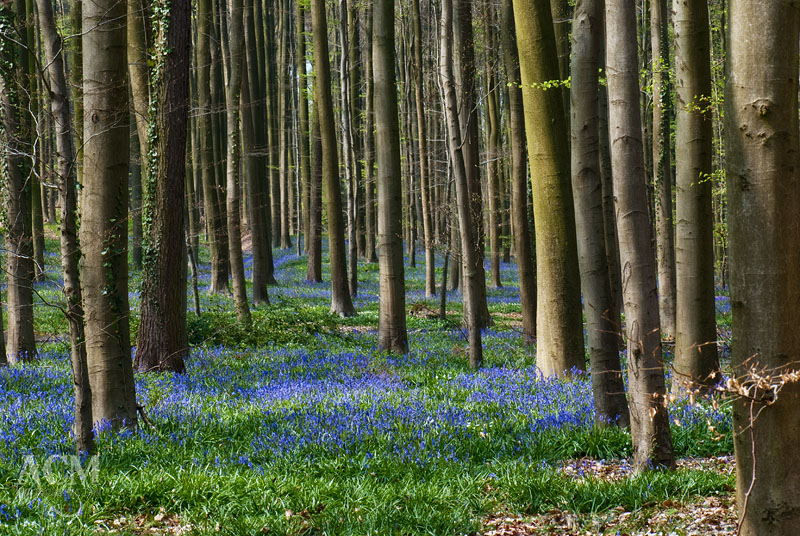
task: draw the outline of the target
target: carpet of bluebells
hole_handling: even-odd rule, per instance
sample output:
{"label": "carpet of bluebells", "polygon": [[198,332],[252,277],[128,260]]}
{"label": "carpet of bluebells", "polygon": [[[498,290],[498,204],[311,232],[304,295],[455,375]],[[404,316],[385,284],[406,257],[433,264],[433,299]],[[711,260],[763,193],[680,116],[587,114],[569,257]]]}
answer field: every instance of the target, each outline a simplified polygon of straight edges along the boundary
{"label": "carpet of bluebells", "polygon": [[[563,461],[576,458],[615,459],[630,455],[629,434],[616,428],[596,427],[589,375],[580,372],[568,381],[541,377],[515,323],[502,320],[519,311],[515,266],[503,264],[504,288],[489,290],[490,311],[500,314],[494,327],[484,333],[486,363],[477,373],[466,368],[463,335],[455,321],[411,319],[409,355],[384,354],[376,347],[377,267],[361,263],[362,279],[356,305],[361,314],[345,321],[327,318],[328,285],[304,283],[305,262],[290,251],[277,251],[275,265],[279,285],[269,289],[273,307],[293,316],[283,331],[290,332],[306,319],[311,327],[289,342],[269,342],[249,348],[200,344],[192,348],[185,375],[137,375],[137,397],[153,424],[133,433],[100,433],[98,458],[80,460],[80,468],[97,467],[96,473],[78,470],[71,459],[72,389],[64,344],[45,345],[37,361],[0,371],[0,534],[143,534],[141,519],[158,532],[158,521],[177,518],[173,532],[206,534],[467,534],[480,529],[482,518],[502,512],[530,514],[560,508],[588,513],[727,491],[732,484],[730,477],[711,472],[687,471],[634,475],[614,483],[559,472]],[[723,404],[682,400],[670,406],[675,447],[679,456],[709,456],[731,452],[729,409]],[[423,267],[408,269],[408,305],[423,301]],[[226,314],[230,298],[202,294],[203,315]],[[58,290],[56,274],[41,286],[41,295]],[[37,314],[37,322],[52,327],[51,338],[58,339],[58,324]],[[459,312],[459,294],[453,291],[447,311]],[[133,278],[131,300],[134,311],[139,306]],[[206,264],[201,272],[201,287],[209,283]]]}

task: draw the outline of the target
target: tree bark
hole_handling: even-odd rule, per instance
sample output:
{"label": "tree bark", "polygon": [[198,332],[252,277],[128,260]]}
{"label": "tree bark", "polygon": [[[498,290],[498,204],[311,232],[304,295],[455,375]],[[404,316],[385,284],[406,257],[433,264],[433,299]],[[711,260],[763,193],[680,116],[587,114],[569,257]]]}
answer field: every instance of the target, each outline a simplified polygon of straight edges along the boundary
{"label": "tree bark", "polygon": [[81,286],[84,310],[87,360],[92,399],[92,416],[97,426],[110,426],[112,430],[137,428],[137,412],[130,343],[128,290],[127,233],[129,138],[126,50],[126,5],[115,0],[98,0],[83,5],[83,36],[84,160],[81,208],[80,241],[82,245]]}
{"label": "tree bark", "polygon": [[667,0],[651,0],[651,35],[653,86],[652,153],[655,190],[656,241],[660,316],[662,335],[673,340],[675,336],[676,294],[676,278],[672,191],[672,173],[670,143],[671,97],[669,89],[669,72],[670,68],[667,23]]}
{"label": "tree bark", "polygon": [[310,193],[308,251],[308,260],[306,276],[306,282],[322,282],[322,268],[321,264],[322,252],[322,197],[323,165],[322,146],[317,106],[315,104],[312,115],[311,137],[313,154]]}
{"label": "tree bark", "polygon": [[306,49],[305,18],[306,8],[301,1],[296,3],[297,30],[297,51],[296,56],[299,88],[298,95],[299,119],[298,148],[300,180],[302,187],[302,198],[303,208],[302,227],[305,240],[304,248],[307,255],[310,244],[309,239],[311,232],[311,218],[310,214],[311,198],[311,173],[309,119],[308,86],[306,68]]}
{"label": "tree bark", "polygon": [[676,131],[676,184],[677,188],[676,277],[677,291],[676,343],[672,389],[676,393],[683,388],[710,388],[718,381],[719,365],[716,343],[716,323],[714,273],[714,229],[712,200],[713,140],[711,102],[710,41],[707,3],[695,0],[677,0],[674,5],[677,106]]}
{"label": "tree bark", "polygon": [[149,153],[159,156],[148,161],[149,168],[144,196],[143,218],[144,226],[142,300],[138,343],[134,365],[139,372],[160,371],[183,373],[185,369],[184,359],[189,352],[186,319],[186,290],[187,272],[184,217],[190,59],[191,0],[157,0],[154,6],[155,20],[154,52],[155,60],[151,80],[151,105]]}
{"label": "tree bark", "polygon": [[569,176],[569,153],[568,130],[559,93],[542,89],[539,85],[559,77],[555,39],[549,6],[546,0],[513,0],[517,33],[526,129],[533,187],[538,292],[537,321],[537,365],[545,375],[563,375],[572,369],[585,370],[585,366],[580,299],[580,276],[578,264],[572,191]]}
{"label": "tree bark", "polygon": [[478,288],[481,273],[477,269],[478,258],[472,208],[469,195],[469,185],[462,152],[464,148],[462,143],[454,74],[453,73],[453,0],[443,0],[442,5],[440,42],[440,76],[444,97],[448,136],[448,146],[451,164],[456,186],[456,202],[459,220],[462,261],[461,265],[464,272],[463,299],[465,324],[468,330],[469,346],[469,364],[471,368],[478,368],[482,361],[481,324],[479,303],[480,295]]}
{"label": "tree bark", "polygon": [[641,140],[641,119],[639,96],[635,6],[634,0],[606,0],[607,61],[610,132],[618,233],[623,278],[622,283],[625,306],[628,351],[629,397],[634,464],[637,469],[656,467],[671,467],[674,463],[664,378],[658,311],[655,261],[651,245],[651,229],[648,216],[643,144]]}
{"label": "tree bark", "polygon": [[49,99],[55,127],[56,161],[56,174],[61,197],[61,225],[60,234],[61,258],[70,342],[74,401],[74,423],[73,428],[77,453],[91,453],[95,451],[92,414],[92,397],[89,383],[86,351],[85,346],[84,317],[78,267],[81,253],[77,238],[76,152],[73,143],[73,133],[69,105],[69,91],[65,73],[63,54],[63,42],[56,28],[51,2],[45,0],[36,0],[50,91]]}
{"label": "tree bark", "polygon": [[365,259],[369,262],[377,262],[375,243],[375,205],[374,192],[375,188],[374,169],[374,139],[374,107],[373,103],[374,85],[372,69],[372,7],[370,3],[366,6],[364,16],[366,29],[364,41],[365,89],[365,122],[364,145],[365,172]]}
{"label": "tree bark", "polygon": [[228,7],[229,24],[227,29],[229,38],[226,55],[223,40],[223,53],[228,59],[228,74],[226,82],[226,93],[227,147],[226,168],[227,186],[226,190],[227,226],[229,241],[229,261],[233,284],[233,293],[238,320],[247,326],[252,322],[246,292],[246,285],[243,262],[240,211],[240,185],[239,178],[241,154],[240,129],[240,95],[242,83],[242,69],[244,57],[244,41],[243,12],[245,5],[242,0],[229,0]]}
{"label": "tree bark", "polygon": [[323,179],[327,204],[328,227],[332,294],[331,312],[343,316],[351,316],[355,314],[348,285],[347,274],[343,216],[334,113],[331,91],[331,80],[327,36],[327,17],[325,11],[324,0],[312,0],[311,5],[313,42],[314,42],[315,92],[316,107],[319,118],[322,147]]}
{"label": "tree bark", "polygon": [[373,71],[375,87],[375,105],[382,112],[376,116],[376,140],[378,208],[378,237],[380,294],[379,329],[378,338],[380,348],[391,352],[405,353],[409,350],[406,325],[404,267],[402,235],[402,188],[399,121],[397,103],[397,85],[395,79],[394,24],[394,0],[377,0],[373,8]]}
{"label": "tree bark", "polygon": [[24,81],[24,68],[27,64],[27,53],[15,35],[24,35],[25,21],[25,0],[15,0],[13,7],[6,5],[3,9],[3,30],[16,34],[2,37],[2,65],[0,69],[0,96],[4,122],[3,137],[5,168],[3,189],[6,203],[5,210],[6,225],[5,236],[7,266],[7,316],[8,328],[5,353],[12,364],[35,356],[33,301],[32,287],[34,274],[30,202],[30,183],[28,179],[31,164],[27,160],[30,121],[23,115],[28,113],[27,104],[27,88],[18,86]]}
{"label": "tree bark", "polygon": [[615,423],[626,427],[629,423],[629,415],[619,355],[619,337],[617,331],[617,320],[611,315],[614,309],[607,264],[599,149],[598,69],[601,59],[598,54],[603,36],[603,0],[579,0],[576,6],[573,27],[571,86],[572,175],[579,260],[593,392],[597,419],[600,424]]}
{"label": "tree bark", "polygon": [[536,304],[537,300],[536,277],[536,269],[533,253],[533,239],[528,219],[528,183],[526,159],[525,129],[518,54],[512,0],[503,0],[503,48],[506,73],[508,80],[508,104],[509,142],[511,146],[511,211],[515,250],[515,259],[517,264],[523,327],[523,333],[528,344],[533,344],[536,334]]}
{"label": "tree bark", "polygon": [[796,533],[800,522],[800,467],[785,458],[800,442],[800,422],[797,417],[800,406],[800,385],[796,380],[800,355],[800,279],[796,278],[800,257],[800,183],[798,175],[798,32],[800,28],[800,7],[793,1],[751,2],[732,0],[728,6],[728,50],[725,121],[729,211],[729,231],[733,341],[731,358],[734,378],[740,390],[733,403],[733,435],[736,460],[736,493],[741,536],[787,536]]}

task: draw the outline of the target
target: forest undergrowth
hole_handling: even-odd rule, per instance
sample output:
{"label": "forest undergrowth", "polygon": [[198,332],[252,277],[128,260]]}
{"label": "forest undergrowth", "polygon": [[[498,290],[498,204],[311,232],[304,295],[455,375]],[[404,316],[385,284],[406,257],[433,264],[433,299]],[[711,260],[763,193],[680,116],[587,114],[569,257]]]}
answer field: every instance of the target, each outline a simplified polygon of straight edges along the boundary
{"label": "forest undergrowth", "polygon": [[[494,325],[484,332],[484,368],[474,373],[467,367],[459,293],[448,293],[447,320],[409,316],[410,353],[404,357],[377,350],[377,265],[361,264],[357,316],[342,320],[329,314],[329,285],[305,283],[305,261],[290,250],[275,250],[277,286],[269,287],[272,305],[254,308],[252,329],[238,327],[230,298],[201,293],[202,316],[189,315],[191,350],[186,374],[137,374],[137,398],[148,420],[137,433],[100,433],[97,458],[74,460],[70,431],[73,407],[68,352],[62,340],[67,327],[55,306],[59,299],[58,258],[49,256],[50,277],[37,287],[36,327],[44,349],[36,361],[0,370],[0,533],[5,534],[541,534],[645,534],[655,507],[676,514],[659,525],[665,533],[694,534],[685,504],[729,505],[733,484],[730,410],[723,399],[675,400],[669,405],[676,456],[682,459],[675,471],[635,474],[628,463],[631,436],[622,429],[596,426],[589,376],[578,372],[570,380],[544,379],[535,369],[534,349],[526,346],[519,327],[519,295],[514,264],[502,264],[503,288],[488,290]],[[424,266],[406,269],[408,309],[420,304],[438,311],[438,301],[424,299]],[[729,316],[727,299],[720,293],[717,304],[723,339]],[[200,288],[208,287],[208,259],[201,259]],[[130,294],[135,336],[138,295]],[[140,274],[132,273],[131,289],[138,289]]]}

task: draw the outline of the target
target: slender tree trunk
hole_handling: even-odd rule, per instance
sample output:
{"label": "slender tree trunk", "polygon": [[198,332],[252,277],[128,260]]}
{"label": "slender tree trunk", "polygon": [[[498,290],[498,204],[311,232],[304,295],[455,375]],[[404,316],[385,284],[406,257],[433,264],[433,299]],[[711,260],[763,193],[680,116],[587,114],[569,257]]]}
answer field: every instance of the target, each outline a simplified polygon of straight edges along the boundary
{"label": "slender tree trunk", "polygon": [[469,197],[472,214],[472,219],[477,231],[473,245],[476,249],[474,258],[476,275],[476,285],[475,290],[478,294],[475,302],[479,308],[478,316],[480,328],[488,326],[491,322],[486,297],[486,283],[484,263],[484,226],[482,221],[483,207],[480,171],[478,117],[475,92],[478,82],[478,74],[475,64],[471,0],[454,0],[454,36],[456,81],[459,89],[460,123],[464,148],[462,152],[469,188]]}
{"label": "slender tree trunk", "polygon": [[308,250],[308,259],[306,281],[311,282],[322,282],[322,268],[321,264],[322,252],[322,197],[323,163],[322,146],[317,106],[315,105],[313,110],[312,117],[311,139],[313,153],[310,192]]}
{"label": "slender tree trunk", "polygon": [[785,458],[800,442],[798,363],[800,359],[800,331],[796,328],[800,315],[800,279],[796,278],[800,257],[800,185],[798,174],[798,32],[800,28],[800,7],[793,1],[749,2],[731,0],[728,15],[728,51],[725,120],[729,213],[729,238],[731,261],[731,293],[733,318],[732,375],[739,392],[733,403],[733,434],[736,463],[736,492],[741,536],[787,536],[795,534],[800,523],[800,467]]}
{"label": "slender tree trunk", "polygon": [[302,185],[302,200],[304,207],[302,221],[303,234],[305,238],[305,252],[308,253],[310,245],[311,223],[311,174],[309,120],[308,88],[306,68],[306,51],[305,18],[306,8],[302,2],[296,2],[297,28],[297,62],[299,93],[298,97],[299,117],[298,147],[300,180]]}
{"label": "slender tree trunk", "polygon": [[375,188],[374,171],[374,161],[375,157],[374,144],[374,107],[373,103],[374,85],[372,68],[372,5],[368,3],[366,7],[364,16],[366,28],[364,43],[364,58],[366,86],[365,101],[365,122],[364,145],[365,171],[365,257],[368,262],[377,262],[375,243],[375,207],[374,192]]}
{"label": "slender tree trunk", "polygon": [[669,89],[669,72],[670,68],[667,23],[667,0],[651,0],[651,39],[653,70],[653,107],[652,144],[656,225],[656,243],[661,331],[664,336],[671,339],[675,338],[676,292],[676,277],[672,196],[672,175],[670,143],[671,97]]}
{"label": "slender tree trunk", "polygon": [[286,1],[282,0],[278,3],[281,20],[279,28],[279,44],[278,81],[277,87],[279,102],[278,126],[279,130],[280,204],[280,249],[289,249],[292,245],[290,233],[291,227],[290,167],[289,160],[289,118],[290,114],[289,105],[289,56],[288,52],[290,39],[290,19]]}
{"label": "slender tree trunk", "polygon": [[516,38],[512,0],[503,0],[503,47],[505,66],[508,79],[508,115],[511,150],[511,212],[519,283],[522,314],[523,332],[528,343],[533,344],[536,334],[536,304],[537,300],[536,277],[536,267],[534,262],[532,233],[528,220],[528,181],[527,172],[524,115]]}
{"label": "slender tree trunk", "polygon": [[538,291],[537,323],[537,366],[547,375],[563,375],[573,369],[585,370],[580,300],[580,276],[578,264],[572,191],[569,178],[569,153],[568,130],[560,94],[543,90],[539,85],[559,76],[555,39],[550,11],[546,0],[513,0],[517,34],[526,130],[533,187]]}
{"label": "slender tree trunk", "polygon": [[228,254],[227,237],[223,215],[222,195],[217,185],[215,170],[215,142],[213,137],[216,132],[212,97],[210,89],[212,84],[211,68],[212,60],[210,41],[213,30],[212,18],[213,14],[210,0],[197,0],[197,54],[198,58],[197,73],[198,97],[199,114],[198,118],[200,171],[203,190],[204,205],[212,270],[210,293],[229,293],[227,258]]}
{"label": "slender tree trunk", "polygon": [[142,216],[142,157],[140,153],[139,146],[138,133],[134,123],[134,128],[130,128],[130,155],[131,153],[130,175],[129,179],[131,196],[130,207],[130,216],[132,220],[132,236],[131,240],[132,254],[131,254],[134,267],[141,269],[142,265],[142,243],[143,239]]}
{"label": "slender tree trunk", "polygon": [[462,152],[464,148],[461,138],[461,130],[453,69],[453,0],[443,0],[442,5],[440,42],[440,78],[443,90],[448,134],[448,145],[455,183],[460,232],[461,250],[463,258],[461,265],[464,272],[463,298],[465,323],[468,331],[469,345],[469,363],[471,368],[479,368],[483,358],[482,354],[480,309],[478,301],[480,297],[478,280],[483,272],[477,270],[478,258],[475,233],[476,227],[473,221],[472,207],[469,196],[469,185]]}
{"label": "slender tree trunk", "polygon": [[115,0],[97,0],[83,6],[83,32],[84,149],[80,236],[82,247],[81,286],[83,301],[88,369],[92,398],[92,415],[96,425],[133,429],[137,428],[137,411],[130,343],[128,287],[127,231],[129,139],[126,51],[126,5]]}
{"label": "slender tree trunk", "polygon": [[348,264],[349,286],[351,295],[355,296],[358,292],[357,261],[357,244],[356,221],[357,209],[355,198],[354,144],[350,96],[349,77],[351,59],[349,53],[347,15],[347,0],[339,0],[339,38],[341,50],[340,59],[340,83],[342,130],[342,157],[344,165],[347,202],[346,204],[348,243]]}
{"label": "slender tree trunk", "polygon": [[35,357],[35,350],[32,285],[34,274],[30,208],[30,184],[27,179],[30,166],[26,155],[30,122],[24,115],[28,113],[27,106],[26,88],[18,86],[24,79],[24,67],[27,63],[27,57],[16,35],[23,34],[25,25],[25,0],[16,0],[12,9],[8,4],[2,10],[3,20],[2,31],[12,34],[2,36],[0,43],[2,50],[0,54],[0,93],[3,121],[3,136],[5,171],[2,178],[5,201],[5,238],[7,265],[7,292],[8,330],[6,338],[6,353],[11,363]]}
{"label": "slender tree trunk", "polygon": [[[500,272],[501,239],[500,235],[502,228],[501,201],[500,154],[500,117],[498,89],[497,79],[491,65],[487,64],[487,102],[486,106],[488,147],[487,156],[488,164],[487,185],[489,204],[488,219],[490,250],[490,273],[491,283],[494,288],[502,287]],[[494,23],[493,11],[487,1],[486,19],[489,50],[495,50]]]}
{"label": "slender tree trunk", "polygon": [[344,226],[340,184],[334,113],[331,91],[331,80],[327,36],[327,17],[325,11],[324,0],[311,0],[312,28],[314,43],[315,93],[316,108],[319,118],[322,147],[323,178],[327,208],[332,295],[331,312],[343,316],[351,316],[355,314],[348,285],[344,233]]}
{"label": "slender tree trunk", "polygon": [[154,6],[155,20],[154,52],[155,60],[151,81],[151,106],[149,152],[159,157],[150,160],[144,197],[143,270],[141,317],[136,355],[134,366],[139,372],[158,371],[185,372],[184,358],[189,354],[186,318],[186,290],[187,270],[185,242],[186,233],[184,216],[188,119],[190,58],[191,0],[157,0]]}
{"label": "slender tree trunk", "polygon": [[601,49],[600,43],[603,36],[603,0],[580,0],[576,5],[573,32],[571,84],[572,180],[574,195],[578,250],[594,400],[598,422],[629,426],[629,415],[619,355],[619,340],[616,321],[611,315],[614,309],[607,263],[599,150],[598,70],[601,59],[598,53]]}
{"label": "slender tree trunk", "polygon": [[677,228],[676,256],[677,290],[676,349],[674,362],[673,391],[677,393],[681,388],[712,387],[718,381],[719,365],[716,343],[716,322],[714,278],[714,231],[712,197],[712,164],[713,140],[711,102],[710,41],[707,3],[695,0],[674,2],[677,102],[676,140]]}
{"label": "slender tree trunk", "polygon": [[622,288],[625,305],[628,353],[630,418],[635,468],[642,469],[653,467],[671,467],[674,463],[668,415],[658,314],[655,261],[651,245],[650,223],[648,217],[643,145],[641,140],[635,7],[634,0],[606,0],[607,63],[611,148],[620,254],[623,270]]}
{"label": "slender tree trunk", "polygon": [[397,105],[397,85],[395,79],[394,26],[394,0],[378,0],[373,6],[373,69],[375,88],[375,105],[382,112],[376,116],[376,139],[378,207],[378,240],[380,281],[379,346],[391,352],[404,353],[408,351],[405,304],[405,286],[402,235],[402,188],[399,121]]}
{"label": "slender tree trunk", "polygon": [[246,284],[243,263],[240,212],[240,185],[239,176],[241,155],[240,132],[240,97],[242,82],[242,70],[244,55],[244,42],[243,13],[245,6],[242,0],[229,0],[228,5],[229,24],[227,28],[229,39],[226,55],[223,40],[223,53],[228,59],[228,73],[226,84],[227,151],[226,164],[227,186],[226,194],[227,226],[229,241],[229,261],[233,284],[233,292],[238,320],[247,326],[252,322],[246,292]]}
{"label": "slender tree trunk", "polygon": [[89,382],[85,341],[83,308],[78,268],[81,254],[77,236],[77,215],[76,154],[73,143],[72,128],[69,105],[69,91],[65,74],[62,50],[63,42],[56,29],[51,3],[46,0],[36,0],[49,82],[51,111],[54,119],[56,151],[56,173],[61,196],[61,226],[60,245],[67,318],[69,325],[75,418],[73,429],[77,452],[93,453],[95,449],[92,414],[92,397]]}

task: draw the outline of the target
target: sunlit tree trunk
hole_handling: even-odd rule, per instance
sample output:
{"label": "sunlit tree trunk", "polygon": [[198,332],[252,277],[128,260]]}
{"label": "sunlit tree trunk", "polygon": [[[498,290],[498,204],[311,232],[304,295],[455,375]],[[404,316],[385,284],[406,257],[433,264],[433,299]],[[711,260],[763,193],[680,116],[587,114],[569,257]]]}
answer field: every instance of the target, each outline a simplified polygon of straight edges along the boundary
{"label": "sunlit tree trunk", "polygon": [[740,387],[733,405],[733,436],[736,459],[736,493],[741,536],[787,536],[796,534],[800,523],[800,467],[786,456],[800,445],[800,384],[797,380],[800,358],[800,279],[796,276],[800,260],[800,183],[798,172],[798,32],[800,28],[800,7],[796,2],[785,0],[766,2],[732,0],[728,6],[728,50],[725,121],[729,211],[729,238],[731,261],[732,356],[733,376]]}
{"label": "sunlit tree trunk", "polygon": [[137,411],[131,353],[129,324],[127,234],[129,136],[126,49],[126,5],[115,0],[97,0],[83,5],[83,34],[84,162],[81,196],[80,240],[82,247],[81,286],[83,301],[88,369],[92,396],[92,417],[98,425],[134,429],[137,425]]}
{"label": "sunlit tree trunk", "polygon": [[537,365],[546,375],[567,373],[573,368],[585,370],[580,299],[580,276],[578,265],[572,191],[570,181],[569,142],[568,131],[560,93],[545,90],[539,85],[559,77],[555,39],[549,6],[547,0],[514,0],[514,6],[528,147],[533,189],[538,293],[537,322]]}
{"label": "sunlit tree trunk", "polygon": [[599,95],[598,72],[603,34],[603,0],[579,0],[576,6],[573,27],[572,65],[571,76],[571,129],[572,135],[571,158],[579,260],[593,392],[597,417],[600,423],[617,423],[626,427],[630,421],[619,355],[619,339],[615,317],[611,316],[614,309],[607,263],[599,149]]}
{"label": "sunlit tree trunk", "polygon": [[719,364],[716,343],[716,322],[714,276],[714,231],[712,198],[713,146],[710,56],[710,42],[707,3],[699,0],[677,0],[674,5],[677,102],[676,139],[676,211],[677,217],[676,246],[677,302],[675,358],[672,391],[677,393],[681,388],[711,387],[718,380]]}
{"label": "sunlit tree trunk", "polygon": [[635,467],[642,469],[653,467],[671,467],[674,463],[667,405],[660,333],[655,259],[651,245],[651,229],[648,216],[643,144],[641,140],[641,114],[639,104],[639,71],[637,54],[635,0],[606,0],[607,69],[608,75],[609,121],[620,255],[623,268],[622,282],[627,332],[631,431]]}

